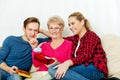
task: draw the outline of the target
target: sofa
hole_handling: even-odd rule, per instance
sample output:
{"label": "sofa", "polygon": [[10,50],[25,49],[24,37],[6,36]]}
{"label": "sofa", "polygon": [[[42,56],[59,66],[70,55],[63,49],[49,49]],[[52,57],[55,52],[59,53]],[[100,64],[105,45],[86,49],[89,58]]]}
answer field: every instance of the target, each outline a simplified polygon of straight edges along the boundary
{"label": "sofa", "polygon": [[[120,36],[119,36],[112,34],[107,34],[105,35],[100,35],[101,40],[102,44],[103,47],[106,53],[108,61],[107,66],[108,64],[108,69],[109,73],[108,77],[115,77],[120,78]],[[28,78],[25,80],[39,80],[37,79],[42,80],[50,80],[50,77],[48,73],[46,72],[34,72],[38,69],[32,65],[30,72],[31,72],[31,76],[34,77],[32,79],[28,79]]]}
{"label": "sofa", "polygon": [[108,77],[115,77],[120,78],[120,36],[115,35],[111,34],[107,34],[109,35],[100,36],[103,47],[107,55],[108,63],[107,62],[109,74]]}
{"label": "sofa", "polygon": [[[108,64],[108,69],[109,73],[108,77],[116,77],[120,79],[120,36],[119,36],[112,34],[105,34],[107,35],[102,35],[100,36],[102,44],[102,45],[106,53],[108,61],[107,66]],[[30,79],[32,78],[27,78],[24,80],[50,80],[51,77],[50,76],[48,73],[49,72],[44,71],[46,72],[36,72],[38,68],[33,65],[32,66],[30,72],[32,77],[34,78]]]}
{"label": "sofa", "polygon": [[[107,34],[105,35],[100,35],[101,40],[102,44],[103,47],[106,53],[108,61],[107,66],[108,64],[108,69],[109,73],[108,77],[115,77],[120,78],[120,36],[119,36],[112,34]],[[32,79],[28,78],[24,79],[27,80],[50,80],[51,77],[49,76],[48,72],[44,71],[46,72],[36,72],[38,68],[36,66],[35,68],[33,64],[30,71],[32,77],[34,77]]]}

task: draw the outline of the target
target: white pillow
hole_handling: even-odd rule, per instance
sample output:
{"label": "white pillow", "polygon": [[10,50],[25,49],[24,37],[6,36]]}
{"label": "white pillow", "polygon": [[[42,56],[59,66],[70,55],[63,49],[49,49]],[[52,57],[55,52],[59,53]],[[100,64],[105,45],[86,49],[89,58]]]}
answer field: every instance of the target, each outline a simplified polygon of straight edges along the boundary
{"label": "white pillow", "polygon": [[103,47],[107,55],[108,63],[107,62],[109,72],[109,76],[112,76],[118,73],[120,73],[120,37],[115,35],[109,35],[111,34],[107,35],[101,36],[101,39]]}

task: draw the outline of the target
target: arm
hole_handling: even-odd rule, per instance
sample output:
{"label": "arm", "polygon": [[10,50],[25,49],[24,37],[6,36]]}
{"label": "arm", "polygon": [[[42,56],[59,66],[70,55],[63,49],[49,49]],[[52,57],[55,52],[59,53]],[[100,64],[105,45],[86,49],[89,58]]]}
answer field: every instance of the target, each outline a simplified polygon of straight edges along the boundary
{"label": "arm", "polygon": [[41,29],[38,31],[46,36],[51,37],[52,35],[46,30]]}
{"label": "arm", "polygon": [[3,61],[0,65],[0,69],[4,70],[9,73],[10,69],[9,65],[8,67],[7,64],[4,62]]}
{"label": "arm", "polygon": [[4,62],[3,61],[0,65],[0,69],[1,69],[11,74],[15,74],[17,72],[15,71],[19,69],[15,66],[10,67]]}
{"label": "arm", "polygon": [[6,58],[9,54],[10,50],[9,43],[10,40],[9,37],[5,39],[3,43],[2,48],[0,50],[0,64],[4,62],[5,59],[6,61]]}
{"label": "arm", "polygon": [[18,68],[14,66],[10,67],[3,61],[7,59],[5,58],[9,55],[10,49],[10,45],[9,45],[11,38],[12,37],[9,37],[5,39],[3,43],[2,48],[0,50],[0,69],[4,70],[9,73],[12,74],[16,72],[15,70]]}

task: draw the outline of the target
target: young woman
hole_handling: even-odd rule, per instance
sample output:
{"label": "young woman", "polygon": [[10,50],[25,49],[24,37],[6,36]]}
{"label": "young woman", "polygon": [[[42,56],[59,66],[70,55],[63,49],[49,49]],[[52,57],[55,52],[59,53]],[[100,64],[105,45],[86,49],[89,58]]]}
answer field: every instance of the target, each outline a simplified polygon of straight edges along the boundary
{"label": "young woman", "polygon": [[73,54],[71,59],[67,60],[64,62],[60,64],[55,66],[51,66],[49,69],[49,73],[54,79],[67,80],[98,80],[102,78],[103,77],[107,77],[108,73],[107,65],[107,61],[105,52],[102,47],[100,38],[98,36],[95,32],[92,31],[88,21],[80,12],[73,12],[68,18],[68,23],[69,27],[73,34],[73,36],[67,37],[65,38],[73,42],[72,51]]}

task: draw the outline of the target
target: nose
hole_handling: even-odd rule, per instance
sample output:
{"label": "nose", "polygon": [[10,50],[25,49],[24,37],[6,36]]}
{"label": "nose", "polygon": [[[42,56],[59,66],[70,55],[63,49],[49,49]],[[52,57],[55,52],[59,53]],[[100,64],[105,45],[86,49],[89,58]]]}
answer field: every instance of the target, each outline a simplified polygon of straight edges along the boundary
{"label": "nose", "polygon": [[35,36],[35,31],[33,29],[31,32],[31,36]]}
{"label": "nose", "polygon": [[53,28],[52,33],[56,33],[56,30],[54,29]]}
{"label": "nose", "polygon": [[73,26],[69,25],[69,28],[72,29],[72,27]]}

